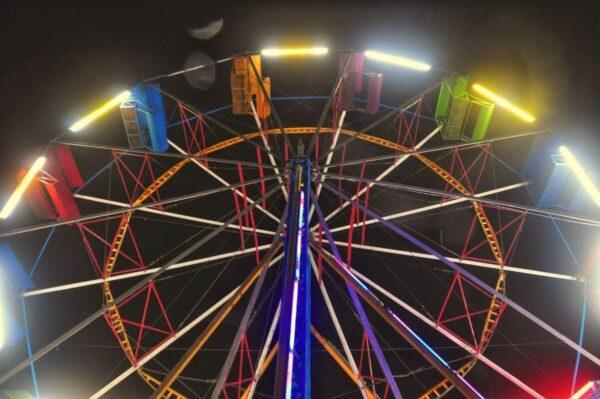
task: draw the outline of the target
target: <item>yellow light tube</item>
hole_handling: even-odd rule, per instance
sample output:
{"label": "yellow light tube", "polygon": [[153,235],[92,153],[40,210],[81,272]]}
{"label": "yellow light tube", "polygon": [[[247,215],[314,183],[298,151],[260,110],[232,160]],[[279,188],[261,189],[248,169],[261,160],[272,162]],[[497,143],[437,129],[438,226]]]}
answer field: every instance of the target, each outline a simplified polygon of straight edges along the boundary
{"label": "yellow light tube", "polygon": [[29,170],[17,186],[15,190],[0,212],[0,219],[6,219],[10,215],[17,205],[21,197],[33,179],[34,179],[45,163],[46,158],[42,156],[37,159]]}
{"label": "yellow light tube", "polygon": [[536,118],[523,110],[519,108],[507,100],[503,98],[484,87],[478,84],[473,84],[472,87],[475,91],[481,94],[499,106],[505,109],[527,122],[530,123],[534,122]]}
{"label": "yellow light tube", "polygon": [[593,381],[589,381],[570,398],[571,399],[579,399],[593,387],[594,383]]}
{"label": "yellow light tube", "polygon": [[566,146],[560,146],[559,151],[561,155],[565,160],[567,164],[576,176],[582,185],[585,190],[586,190],[598,207],[600,207],[600,192],[591,179],[577,160],[574,156]]}
{"label": "yellow light tube", "polygon": [[71,126],[69,130],[73,132],[77,132],[81,130],[97,119],[111,109],[119,105],[130,97],[131,92],[126,90],[110,100],[81,119]]}
{"label": "yellow light tube", "polygon": [[275,57],[298,56],[317,56],[324,55],[328,53],[328,48],[324,47],[308,47],[306,48],[275,48],[265,49],[261,50],[261,55],[268,57]]}
{"label": "yellow light tube", "polygon": [[432,68],[430,65],[425,63],[407,58],[402,56],[398,56],[390,55],[374,51],[364,51],[364,54],[367,58],[392,64],[411,69],[422,71],[428,71]]}

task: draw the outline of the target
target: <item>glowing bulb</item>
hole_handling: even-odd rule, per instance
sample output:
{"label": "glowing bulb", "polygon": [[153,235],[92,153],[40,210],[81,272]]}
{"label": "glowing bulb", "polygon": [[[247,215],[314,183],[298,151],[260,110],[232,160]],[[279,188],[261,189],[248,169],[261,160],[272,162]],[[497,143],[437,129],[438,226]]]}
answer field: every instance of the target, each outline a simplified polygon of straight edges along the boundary
{"label": "glowing bulb", "polygon": [[310,47],[306,48],[279,48],[263,49],[260,54],[266,57],[274,57],[297,56],[317,56],[324,55],[328,53],[328,48],[324,47]]}
{"label": "glowing bulb", "polygon": [[594,184],[591,179],[577,160],[574,156],[566,146],[560,146],[559,151],[561,155],[564,159],[569,167],[573,172],[576,176],[584,188],[592,198],[596,204],[596,205],[600,207],[600,193],[598,189]]}
{"label": "glowing bulb", "polygon": [[364,51],[364,54],[367,58],[388,63],[389,63],[407,68],[423,71],[428,71],[432,68],[430,65],[425,63],[407,58],[406,57],[390,55],[374,51]]}
{"label": "glowing bulb", "polygon": [[12,212],[17,205],[21,197],[31,182],[37,174],[41,169],[45,163],[46,158],[42,156],[37,159],[29,170],[17,186],[15,190],[0,212],[0,219],[6,219]]}
{"label": "glowing bulb", "polygon": [[97,119],[111,109],[119,105],[130,97],[131,93],[126,90],[110,100],[81,119],[71,126],[69,130],[73,132],[77,132],[81,130]]}
{"label": "glowing bulb", "polygon": [[472,87],[474,90],[486,97],[495,103],[499,106],[507,110],[527,122],[532,123],[537,119],[535,117],[522,110],[511,103],[507,100],[501,97],[482,86],[478,84],[473,84]]}

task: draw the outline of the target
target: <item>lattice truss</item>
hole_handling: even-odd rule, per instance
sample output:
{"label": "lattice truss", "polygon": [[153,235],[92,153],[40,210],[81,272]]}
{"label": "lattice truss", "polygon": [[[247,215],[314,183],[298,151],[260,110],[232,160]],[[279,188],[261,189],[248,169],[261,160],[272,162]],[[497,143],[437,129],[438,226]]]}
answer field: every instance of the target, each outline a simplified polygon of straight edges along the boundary
{"label": "lattice truss", "polygon": [[[31,310],[46,300],[51,310],[29,322],[34,337],[38,323],[52,324],[53,314],[70,313],[38,339],[31,356],[2,377],[4,383],[28,366],[37,368],[43,390],[47,385],[45,356],[67,362],[70,355],[88,357],[77,371],[85,382],[73,395],[97,397],[210,398],[297,397],[304,387],[320,397],[406,398],[438,398],[454,393],[473,398],[531,396],[539,398],[549,395],[547,382],[522,370],[545,366],[523,352],[523,339],[512,330],[521,323],[558,343],[582,357],[591,369],[599,370],[600,360],[560,330],[548,312],[529,312],[530,298],[521,303],[523,286],[535,288],[538,280],[579,293],[587,279],[563,264],[523,266],[530,257],[520,255],[535,238],[551,219],[593,231],[600,226],[600,220],[527,204],[527,182],[502,159],[503,153],[520,153],[540,131],[518,134],[502,131],[488,139],[458,141],[444,140],[449,124],[433,112],[439,91],[448,81],[438,76],[429,87],[408,100],[397,95],[398,76],[388,69],[381,99],[391,107],[373,99],[381,89],[381,70],[357,72],[358,61],[347,54],[340,59],[335,76],[326,86],[302,88],[300,96],[287,96],[286,79],[299,79],[325,66],[302,61],[307,71],[279,71],[256,56],[235,58],[230,66],[233,107],[211,105],[212,93],[201,93],[198,107],[172,93],[169,83],[183,73],[151,81],[165,101],[167,152],[92,143],[107,129],[98,126],[84,143],[64,135],[52,145],[70,148],[85,181],[77,190],[60,183],[69,172],[48,168],[37,179],[54,207],[46,224],[1,233],[8,240],[19,240],[31,231],[52,228],[38,257],[37,288],[23,292]],[[61,208],[51,200],[66,188],[77,208]],[[71,341],[87,343],[91,350],[69,351]],[[101,360],[97,347],[109,345],[110,356]],[[79,314],[78,296],[86,298],[81,308],[98,310]],[[488,350],[502,343],[504,355]],[[484,102],[488,119],[493,106]],[[470,127],[460,124],[462,138]]]}

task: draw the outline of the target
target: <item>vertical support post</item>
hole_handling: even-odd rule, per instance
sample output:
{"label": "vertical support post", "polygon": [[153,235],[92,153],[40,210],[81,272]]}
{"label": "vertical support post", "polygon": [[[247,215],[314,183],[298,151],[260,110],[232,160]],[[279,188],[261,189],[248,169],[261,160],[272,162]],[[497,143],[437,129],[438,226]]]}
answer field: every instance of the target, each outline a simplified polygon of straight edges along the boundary
{"label": "vertical support post", "polygon": [[[21,306],[22,310],[23,324],[25,332],[26,346],[27,352],[29,357],[31,357],[32,353],[30,337],[29,333],[27,313],[26,310],[25,297],[21,297]],[[34,361],[29,365],[30,369],[31,375],[36,399],[40,399],[39,389],[35,367]]]}
{"label": "vertical support post", "polygon": [[280,348],[278,352],[274,394],[274,398],[283,399],[297,399],[310,397],[310,343],[310,280],[311,274],[308,256],[309,248],[309,232],[308,217],[310,193],[310,162],[307,157],[293,159],[290,166],[292,171],[291,175],[287,222],[285,252],[283,267],[284,278],[283,283],[281,316],[280,320],[278,338]]}

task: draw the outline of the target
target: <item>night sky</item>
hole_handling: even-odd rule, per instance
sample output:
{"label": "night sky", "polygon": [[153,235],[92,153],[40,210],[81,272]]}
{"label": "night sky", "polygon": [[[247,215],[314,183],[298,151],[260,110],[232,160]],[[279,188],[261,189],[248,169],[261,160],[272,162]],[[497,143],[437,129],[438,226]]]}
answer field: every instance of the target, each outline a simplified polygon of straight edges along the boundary
{"label": "night sky", "polygon": [[[535,128],[547,127],[560,134],[591,168],[600,171],[599,106],[597,95],[600,80],[598,51],[600,2],[549,3],[499,2],[493,6],[455,2],[358,4],[352,2],[287,6],[266,2],[246,2],[224,6],[213,2],[172,1],[168,2],[124,2],[83,4],[79,2],[16,2],[0,5],[0,25],[4,36],[0,48],[1,157],[0,196],[7,197],[14,187],[14,175],[42,152],[49,141],[95,105],[149,77],[181,69],[190,53],[200,50],[216,60],[243,51],[288,44],[318,44],[334,49],[379,49],[425,61],[442,70],[455,71],[494,88],[538,117]],[[41,398],[87,398],[127,366],[104,320],[98,320],[38,363]],[[487,355],[551,399],[568,396],[575,353],[513,311],[507,310]],[[383,255],[370,256],[355,249],[352,257],[358,268],[413,305],[437,313],[452,276],[437,263]],[[188,313],[195,316],[231,290],[253,268],[254,256],[159,280],[157,284],[175,326],[185,323]],[[572,339],[577,336],[582,294],[576,283],[509,274],[508,295]],[[28,300],[34,350],[44,345],[102,305],[98,286]],[[69,226],[59,228],[33,280],[39,288],[96,277],[76,228]],[[571,275],[578,272],[549,219],[528,217],[512,264]],[[273,80],[273,96],[327,95],[336,74],[336,58],[311,62],[263,61],[264,73]],[[146,262],[159,267],[185,239],[210,231],[197,224],[172,223],[168,218],[140,217],[133,220]],[[398,375],[418,370],[397,380],[405,397],[416,397],[440,378],[434,371],[419,369],[427,364],[371,312],[370,316],[387,348]],[[429,242],[460,252],[473,214],[472,208],[458,208],[401,224]],[[245,306],[243,301],[184,374],[197,379],[216,378]],[[204,111],[229,104],[229,63],[217,68],[215,85],[207,92],[193,89],[181,78],[161,82],[161,87]],[[352,385],[316,342],[312,342],[317,362],[313,369],[313,397],[343,398],[360,397]],[[527,139],[494,145],[494,153],[517,171],[513,172],[494,160],[494,174],[484,174],[482,189],[515,183],[533,141]],[[383,102],[394,106],[442,78],[442,71],[429,77],[378,65],[385,77]],[[474,384],[489,398],[521,398],[525,394],[479,363],[470,375]],[[430,197],[378,189],[372,200],[373,208],[387,214],[434,202]],[[234,204],[229,192],[211,201],[202,199],[181,204],[173,211],[215,219],[231,216]],[[322,100],[299,104],[283,101],[276,104],[287,126],[316,125]],[[341,280],[331,275],[327,281],[334,304],[347,324],[351,348],[360,350],[361,337],[356,319],[348,307]],[[126,146],[122,126],[116,112],[75,140]],[[560,223],[580,262],[585,261],[599,237],[594,227]],[[188,165],[174,185],[160,194],[165,198],[218,186],[215,182]],[[6,239],[29,272],[45,236],[43,231]],[[444,189],[436,175],[418,175],[420,164],[408,162],[406,168],[390,175],[388,180]],[[85,179],[110,160],[109,152],[85,149],[73,151]],[[85,193],[122,200],[124,195],[115,171],[101,176]],[[256,351],[274,310],[270,291],[264,288],[263,312],[256,317],[250,347]],[[519,133],[531,128],[497,109],[489,137]],[[239,249],[239,235],[233,230],[192,255],[190,259]],[[465,355],[414,319],[406,318],[446,358],[455,359]],[[335,346],[340,347],[315,285],[314,323]],[[131,376],[107,397],[146,397],[150,392],[137,376]],[[385,247],[415,249],[379,226],[368,231],[368,242]],[[200,325],[161,357],[161,365],[150,363],[151,370],[172,366],[191,342]],[[198,41],[185,31],[222,17],[224,29],[210,41]],[[239,132],[256,131],[251,117],[234,117],[229,109],[214,116]],[[590,314],[583,345],[593,353],[600,353],[599,319]],[[27,206],[21,206],[0,230],[39,223]],[[4,350],[0,370],[7,370],[26,356],[23,346]],[[254,149],[247,144],[216,155],[255,161]],[[386,154],[385,150],[359,145],[348,148],[347,158]],[[600,378],[600,369],[584,359],[579,383]],[[23,371],[5,386],[33,391],[28,372]],[[189,397],[204,397],[210,384],[189,379]],[[259,386],[257,397],[271,397],[272,369]],[[532,204],[525,190],[501,196],[502,200]],[[206,133],[211,144],[231,136],[215,127]],[[230,181],[239,181],[237,170],[222,166],[218,171]],[[274,222],[257,213],[257,227],[275,230]],[[366,126],[368,120],[358,115],[348,119],[353,130]],[[277,217],[283,210],[283,200],[276,195],[269,203]],[[324,193],[323,209],[330,212],[339,200]],[[332,227],[348,224],[349,211],[332,220]],[[476,275],[493,285],[495,274],[475,269]],[[175,161],[161,158],[155,165],[157,174]],[[107,208],[83,203],[82,212],[98,212]],[[379,164],[365,174],[374,178],[385,166]],[[426,98],[426,111],[435,106],[436,94]],[[391,124],[381,134],[395,141]],[[345,182],[344,189],[354,193],[357,185]],[[361,168],[349,167],[344,173],[357,175]],[[114,289],[120,293],[129,286],[119,282]],[[167,101],[167,116],[177,119],[170,113],[174,103]],[[260,196],[257,186],[248,190],[256,198]],[[278,283],[272,274],[265,285]],[[102,226],[107,235],[114,222]],[[256,171],[246,171],[248,178],[255,178]],[[431,146],[444,144],[440,137]],[[261,245],[271,238],[262,235]],[[335,237],[345,242],[345,233]]]}

